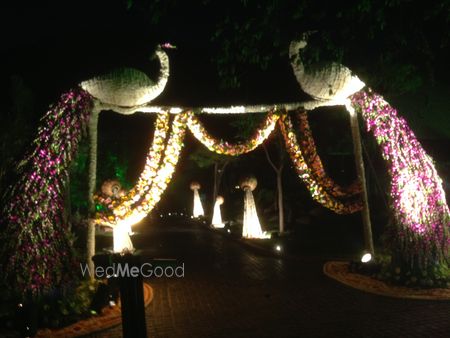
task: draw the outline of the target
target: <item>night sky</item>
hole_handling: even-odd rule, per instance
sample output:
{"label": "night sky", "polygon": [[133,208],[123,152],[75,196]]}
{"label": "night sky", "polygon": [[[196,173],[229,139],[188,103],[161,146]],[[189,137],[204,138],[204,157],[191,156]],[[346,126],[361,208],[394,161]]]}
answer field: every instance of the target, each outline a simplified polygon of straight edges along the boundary
{"label": "night sky", "polygon": [[170,52],[171,66],[171,77],[165,91],[155,102],[173,105],[181,104],[188,105],[224,104],[237,103],[263,102],[297,100],[302,97],[288,62],[281,63],[269,70],[250,73],[240,90],[220,90],[215,62],[213,58],[218,47],[217,42],[211,42],[211,35],[216,23],[210,13],[201,13],[202,6],[188,6],[182,1],[170,18],[170,22],[159,23],[158,31],[150,24],[151,14],[145,9],[126,10],[126,2],[103,2],[77,2],[69,6],[65,3],[48,5],[37,3],[28,6],[14,3],[8,4],[13,7],[1,12],[2,45],[1,50],[5,57],[2,68],[5,74],[2,78],[4,85],[8,85],[8,78],[14,74],[20,75],[28,86],[34,90],[44,108],[62,92],[83,80],[121,66],[131,66],[143,70],[151,76],[156,77],[158,63],[149,59],[157,43],[168,41],[177,46],[176,50]]}

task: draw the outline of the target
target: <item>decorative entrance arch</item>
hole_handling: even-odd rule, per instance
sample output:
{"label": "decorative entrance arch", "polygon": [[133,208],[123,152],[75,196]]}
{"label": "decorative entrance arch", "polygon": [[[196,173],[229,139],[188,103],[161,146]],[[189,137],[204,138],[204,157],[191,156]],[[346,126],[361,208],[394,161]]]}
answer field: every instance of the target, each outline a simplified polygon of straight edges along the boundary
{"label": "decorative entrance arch", "polygon": [[[441,181],[431,159],[423,149],[406,123],[383,98],[369,90],[359,89],[349,94],[346,86],[347,96],[307,102],[249,106],[200,108],[151,106],[147,104],[126,108],[96,99],[83,89],[77,88],[63,95],[59,103],[52,107],[42,120],[33,149],[21,163],[19,167],[22,177],[9,191],[8,199],[2,210],[2,231],[0,239],[4,244],[0,249],[0,259],[4,268],[4,278],[12,281],[20,291],[40,292],[51,286],[58,285],[73,268],[74,261],[68,227],[62,214],[64,189],[67,182],[69,165],[75,154],[82,130],[96,125],[99,113],[104,110],[112,110],[124,114],[131,114],[138,111],[158,114],[155,124],[155,132],[145,167],[136,185],[122,198],[112,206],[112,215],[108,218],[96,217],[93,222],[127,227],[140,221],[154,208],[172,178],[183,144],[183,138],[187,129],[210,150],[229,155],[238,155],[253,150],[265,140],[278,124],[284,137],[286,146],[299,177],[304,181],[315,201],[338,213],[350,213],[364,209],[368,220],[367,198],[363,192],[362,199],[354,199],[361,190],[357,183],[350,188],[339,187],[326,175],[319,159],[315,156],[313,148],[305,149],[302,142],[298,142],[296,132],[292,126],[289,113],[293,111],[298,112],[304,139],[312,140],[304,112],[322,106],[344,105],[351,114],[360,114],[369,130],[373,132],[388,165],[391,178],[392,209],[396,221],[395,236],[402,259],[411,264],[424,268],[443,263],[447,255],[450,215]],[[267,113],[266,119],[250,140],[242,144],[232,144],[211,138],[195,115],[200,113],[220,114]],[[93,254],[92,247],[87,257],[89,262]],[[164,69],[164,77],[167,82],[168,69]],[[93,192],[92,180],[89,191]],[[163,89],[150,87],[158,91]]]}

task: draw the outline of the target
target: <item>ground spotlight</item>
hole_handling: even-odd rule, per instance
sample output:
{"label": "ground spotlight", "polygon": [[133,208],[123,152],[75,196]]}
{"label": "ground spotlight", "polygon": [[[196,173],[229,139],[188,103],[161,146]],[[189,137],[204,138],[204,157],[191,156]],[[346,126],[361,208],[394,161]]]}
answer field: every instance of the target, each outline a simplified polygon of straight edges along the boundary
{"label": "ground spotlight", "polygon": [[364,253],[361,258],[361,262],[363,263],[367,263],[371,261],[372,259],[372,254],[370,253]]}
{"label": "ground spotlight", "polygon": [[281,252],[282,250],[282,249],[281,245],[277,245],[276,244],[275,249],[277,252]]}

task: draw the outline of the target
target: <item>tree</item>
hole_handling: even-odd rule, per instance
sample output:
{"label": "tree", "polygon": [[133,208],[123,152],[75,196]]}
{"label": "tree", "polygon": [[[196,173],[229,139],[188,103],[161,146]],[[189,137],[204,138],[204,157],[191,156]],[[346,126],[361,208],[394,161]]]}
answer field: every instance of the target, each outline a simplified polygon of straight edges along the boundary
{"label": "tree", "polygon": [[277,189],[277,202],[279,225],[279,232],[282,233],[285,231],[284,213],[283,190],[283,183],[282,176],[285,163],[286,154],[284,145],[282,137],[281,137],[278,129],[277,128],[275,138],[276,150],[275,152],[278,156],[278,161],[275,161],[271,155],[268,149],[268,145],[264,144],[262,145],[267,159],[270,165],[274,170],[276,175]]}
{"label": "tree", "polygon": [[0,149],[2,156],[2,160],[0,164],[0,197],[9,184],[12,177],[15,176],[16,162],[18,158],[22,155],[29,140],[31,139],[33,130],[31,121],[35,108],[35,98],[33,92],[25,82],[23,78],[17,75],[13,75],[10,79],[11,102],[9,106],[3,108],[2,114],[0,114],[0,132],[1,136]]}
{"label": "tree", "polygon": [[202,146],[189,156],[199,168],[207,168],[213,166],[214,175],[213,192],[213,197],[212,201],[214,202],[219,194],[223,175],[226,168],[230,163],[233,159],[232,157],[218,154],[211,152]]}
{"label": "tree", "polygon": [[449,54],[450,22],[450,2],[425,2],[406,0],[389,1],[382,3],[366,0],[357,0],[338,3],[302,1],[274,1],[268,0],[256,3],[252,1],[241,1],[225,10],[213,36],[214,42],[222,41],[217,60],[217,66],[227,84],[235,86],[240,85],[246,68],[251,67],[266,69],[273,66],[280,57],[285,59],[290,41],[296,39],[303,32],[314,30],[306,56],[307,62],[336,61],[347,65],[361,77],[366,83],[382,92],[394,95],[419,89],[426,83],[434,83],[439,76],[440,68],[445,69],[445,56]]}
{"label": "tree", "polygon": [[[89,122],[89,137],[90,141],[89,164],[88,192],[89,206],[89,213],[94,213],[95,207],[93,196],[96,186],[97,164],[97,132],[99,112],[93,111]],[[89,275],[92,280],[95,276],[94,271],[94,263],[92,258],[95,254],[95,224],[89,221],[87,230],[86,251],[86,257],[88,266],[90,273]]]}
{"label": "tree", "polygon": [[[268,145],[267,142],[262,144],[263,149],[267,160],[271,167],[275,171],[276,179],[277,193],[276,204],[278,211],[278,224],[279,232],[282,233],[285,231],[284,214],[283,189],[283,170],[285,165],[286,153],[283,139],[277,127],[271,136],[273,141],[271,145]],[[253,116],[246,115],[235,120],[232,124],[239,130],[240,139],[244,140],[247,139],[255,130],[260,124],[260,118]]]}

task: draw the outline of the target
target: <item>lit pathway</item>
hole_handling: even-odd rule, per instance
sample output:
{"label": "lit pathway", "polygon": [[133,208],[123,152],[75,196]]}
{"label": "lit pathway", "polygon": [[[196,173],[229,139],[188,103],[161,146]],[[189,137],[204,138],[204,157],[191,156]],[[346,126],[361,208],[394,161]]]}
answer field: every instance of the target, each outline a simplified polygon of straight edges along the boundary
{"label": "lit pathway", "polygon": [[[197,226],[180,225],[174,226],[149,226],[152,230],[140,236],[135,242],[148,257],[176,258],[185,263],[185,277],[181,279],[149,279],[156,296],[146,312],[149,337],[394,337],[450,337],[450,302],[432,302],[395,299],[367,294],[351,289],[325,277],[322,273],[322,261],[287,261],[254,253],[236,242]],[[121,337],[121,326],[91,336],[96,337]]]}

